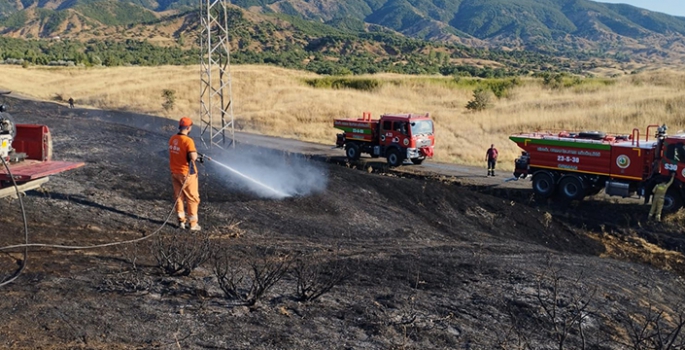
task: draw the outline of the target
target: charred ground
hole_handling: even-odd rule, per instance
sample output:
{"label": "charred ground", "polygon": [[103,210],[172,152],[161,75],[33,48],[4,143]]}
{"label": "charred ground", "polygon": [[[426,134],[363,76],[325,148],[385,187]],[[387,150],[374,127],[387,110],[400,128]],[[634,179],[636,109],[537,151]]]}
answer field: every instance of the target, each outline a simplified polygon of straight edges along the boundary
{"label": "charred ground", "polygon": [[[412,176],[378,170],[371,173],[293,155],[279,154],[296,166],[305,161],[328,180],[327,190],[313,195],[279,200],[262,199],[238,189],[209,163],[201,176],[201,220],[214,251],[221,252],[236,267],[251,267],[249,260],[283,261],[298,255],[330,275],[344,271],[344,280],[315,301],[297,301],[296,277],[290,272],[252,306],[224,297],[214,272],[215,264],[211,258],[187,276],[170,276],[157,266],[160,246],[183,240],[190,234],[167,225],[157,236],[141,243],[104,249],[68,251],[36,248],[29,253],[28,268],[16,282],[2,289],[0,346],[14,348],[224,348],[228,349],[433,348],[517,348],[515,344],[527,344],[532,348],[580,348],[584,338],[588,348],[625,348],[636,341],[629,336],[631,327],[648,324],[650,308],[665,312],[664,335],[678,323],[685,270],[682,253],[685,243],[677,217],[662,225],[645,224],[646,206],[598,199],[563,205],[536,202],[530,191],[426,175]],[[159,228],[169,213],[171,192],[164,149],[174,125],[170,122],[167,134],[99,120],[100,111],[68,110],[50,103],[11,100],[14,118],[21,122],[46,124],[52,129],[56,158],[87,162],[84,168],[53,177],[43,190],[24,196],[31,241],[55,244],[88,245],[143,237]],[[21,243],[23,234],[18,200],[0,200],[0,246]],[[0,255],[0,270],[6,277],[15,269],[22,254],[17,251]],[[559,312],[555,322],[546,312],[553,304]],[[571,326],[562,332],[561,323]]]}

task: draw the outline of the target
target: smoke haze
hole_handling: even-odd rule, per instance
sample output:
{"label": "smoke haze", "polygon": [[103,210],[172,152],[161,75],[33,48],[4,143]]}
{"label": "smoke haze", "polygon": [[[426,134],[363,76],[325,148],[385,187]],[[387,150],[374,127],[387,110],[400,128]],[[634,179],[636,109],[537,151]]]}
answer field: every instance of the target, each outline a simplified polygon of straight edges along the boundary
{"label": "smoke haze", "polygon": [[237,146],[237,150],[231,149],[214,154],[208,154],[213,160],[205,163],[231,187],[237,187],[244,191],[249,192],[263,198],[280,199],[299,196],[305,196],[324,191],[327,185],[327,171],[320,163],[307,160],[302,155],[287,155],[282,152],[262,149],[251,149],[244,146]]}
{"label": "smoke haze", "polygon": [[[201,127],[192,128],[190,135],[194,140],[200,152],[206,152],[217,164],[210,161],[205,164],[207,170],[218,176],[225,185],[265,198],[280,199],[291,197],[305,196],[324,191],[327,185],[327,170],[320,162],[309,161],[300,155],[287,155],[280,151],[267,149],[241,144],[234,149],[230,148],[226,150],[213,149],[209,153],[203,146],[200,134]],[[127,112],[93,110],[88,112],[88,118],[105,122],[121,124],[155,133],[161,133],[169,136],[178,130],[178,121],[169,119]],[[159,152],[160,156],[168,157],[168,150],[164,146],[164,150]]]}

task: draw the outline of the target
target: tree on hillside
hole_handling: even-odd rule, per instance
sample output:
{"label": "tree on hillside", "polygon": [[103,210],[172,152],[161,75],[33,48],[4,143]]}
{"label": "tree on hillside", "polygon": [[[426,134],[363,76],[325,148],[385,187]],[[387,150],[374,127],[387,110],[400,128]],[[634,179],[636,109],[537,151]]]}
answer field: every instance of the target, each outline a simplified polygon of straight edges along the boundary
{"label": "tree on hillside", "polygon": [[473,95],[473,99],[467,103],[466,108],[473,111],[481,111],[491,107],[491,96],[492,94],[490,90],[483,87],[479,87],[474,90]]}
{"label": "tree on hillside", "polygon": [[175,90],[168,89],[164,89],[162,93],[162,96],[164,100],[162,106],[166,112],[170,111],[174,109],[175,105],[176,96],[175,95]]}

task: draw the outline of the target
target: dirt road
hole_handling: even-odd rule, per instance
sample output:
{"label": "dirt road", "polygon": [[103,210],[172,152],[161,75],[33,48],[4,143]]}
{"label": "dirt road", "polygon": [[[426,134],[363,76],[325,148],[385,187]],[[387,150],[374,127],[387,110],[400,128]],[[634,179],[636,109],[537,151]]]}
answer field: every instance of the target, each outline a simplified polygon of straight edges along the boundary
{"label": "dirt road", "polygon": [[[505,183],[504,180],[511,177],[511,173],[507,171],[500,171],[498,176],[494,178],[485,176],[485,168],[430,161],[420,166],[413,165],[394,169],[387,169],[384,159],[372,159],[364,156],[357,165],[381,168],[386,172],[448,176],[479,184],[496,185],[508,188],[530,188],[529,183]],[[72,118],[83,118],[89,120],[125,125],[155,133],[167,134],[174,131],[176,126],[176,121],[154,116],[126,112],[93,110],[85,109],[70,110],[60,104],[53,104],[49,107],[55,109],[54,113],[67,119]],[[290,139],[267,136],[237,131],[235,135],[236,145],[247,145],[313,157],[320,160],[326,159],[338,163],[345,161],[344,150],[332,147],[333,141],[330,146]],[[191,135],[200,142],[200,128],[196,128]],[[218,143],[230,146],[230,139],[226,139],[224,143],[218,142],[221,138],[216,138]],[[205,144],[209,143],[208,136],[205,136]],[[514,160],[501,160],[505,162]]]}
{"label": "dirt road", "polygon": [[[16,282],[0,290],[0,347],[23,349],[149,349],[470,349],[515,348],[514,344],[529,344],[530,348],[571,348],[624,349],[631,343],[630,329],[650,324],[650,309],[667,313],[658,320],[663,335],[676,328],[682,300],[685,241],[678,221],[657,225],[645,223],[645,206],[594,199],[568,206],[536,201],[525,183],[501,183],[502,179],[480,178],[478,169],[459,167],[440,169],[458,174],[454,177],[390,171],[378,166],[372,171],[313,160],[333,152],[324,146],[239,134],[238,142],[258,160],[270,162],[262,172],[279,168],[275,178],[295,196],[278,200],[261,197],[211,163],[204,165],[201,181],[201,222],[208,236],[194,237],[167,224],[158,235],[141,243],[94,250],[31,249],[27,269]],[[169,213],[171,192],[164,148],[176,125],[173,121],[121,112],[75,110],[35,101],[12,101],[13,115],[22,122],[48,124],[54,136],[54,152],[58,159],[87,162],[84,168],[53,177],[43,190],[24,196],[31,241],[55,244],[88,245],[139,238],[158,230]],[[17,200],[0,200],[0,247],[21,242],[23,237],[21,214]],[[286,274],[252,304],[246,303],[253,271],[281,263],[290,264]],[[187,253],[195,247],[213,254],[188,275],[169,274],[168,252]],[[302,301],[299,268],[322,282],[341,275],[342,280],[314,301]],[[16,269],[21,251],[0,254],[0,271],[4,277]],[[217,270],[229,269],[239,295],[228,295]],[[274,152],[248,146],[253,143],[292,153]],[[227,154],[226,163],[240,166]]]}

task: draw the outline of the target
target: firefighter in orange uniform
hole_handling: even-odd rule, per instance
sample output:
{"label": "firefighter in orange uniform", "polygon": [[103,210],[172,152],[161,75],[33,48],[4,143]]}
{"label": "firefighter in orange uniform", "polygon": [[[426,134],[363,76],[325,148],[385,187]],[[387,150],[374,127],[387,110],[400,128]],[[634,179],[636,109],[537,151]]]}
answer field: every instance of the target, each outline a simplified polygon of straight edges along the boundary
{"label": "firefighter in orange uniform", "polygon": [[658,184],[654,187],[653,192],[652,206],[649,215],[648,219],[654,219],[658,222],[662,221],[661,220],[661,215],[664,203],[664,198],[670,186],[674,181],[675,173],[672,173],[670,181],[663,181]]}
{"label": "firefighter in orange uniform", "polygon": [[[172,179],[176,209],[180,229],[188,228],[192,231],[200,231],[201,227],[198,223],[198,209],[200,201],[199,191],[198,176],[196,161],[203,162],[205,157],[198,154],[194,141],[188,135],[192,128],[193,123],[191,119],[187,117],[182,117],[179,122],[179,132],[171,137],[169,141],[170,168],[172,175]],[[187,203],[187,217],[184,208],[184,202]]]}

